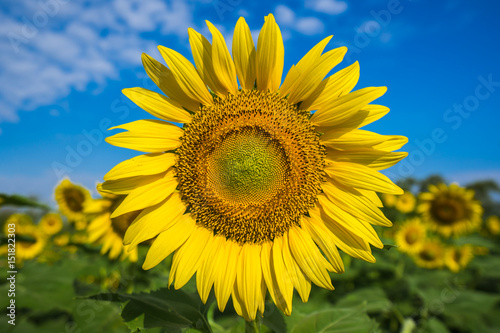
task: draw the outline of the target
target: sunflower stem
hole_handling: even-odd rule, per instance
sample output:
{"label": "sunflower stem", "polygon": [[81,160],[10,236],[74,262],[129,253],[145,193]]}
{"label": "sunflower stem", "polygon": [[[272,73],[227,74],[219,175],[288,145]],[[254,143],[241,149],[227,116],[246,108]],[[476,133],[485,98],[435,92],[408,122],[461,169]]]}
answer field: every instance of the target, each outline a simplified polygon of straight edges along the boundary
{"label": "sunflower stem", "polygon": [[245,321],[245,333],[260,333],[261,320],[259,316],[257,316],[255,317],[257,318],[252,321]]}

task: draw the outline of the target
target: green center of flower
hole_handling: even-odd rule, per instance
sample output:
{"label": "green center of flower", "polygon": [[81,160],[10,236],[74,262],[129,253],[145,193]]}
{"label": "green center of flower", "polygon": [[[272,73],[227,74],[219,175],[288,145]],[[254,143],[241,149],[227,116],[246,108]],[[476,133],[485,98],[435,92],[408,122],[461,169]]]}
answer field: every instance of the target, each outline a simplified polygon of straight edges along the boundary
{"label": "green center of flower", "polygon": [[215,191],[228,201],[238,203],[244,202],[248,204],[260,202],[267,200],[276,194],[278,190],[282,188],[286,179],[287,167],[286,156],[282,148],[266,134],[254,129],[250,128],[228,134],[217,150],[213,152],[209,163],[208,184],[214,187]]}

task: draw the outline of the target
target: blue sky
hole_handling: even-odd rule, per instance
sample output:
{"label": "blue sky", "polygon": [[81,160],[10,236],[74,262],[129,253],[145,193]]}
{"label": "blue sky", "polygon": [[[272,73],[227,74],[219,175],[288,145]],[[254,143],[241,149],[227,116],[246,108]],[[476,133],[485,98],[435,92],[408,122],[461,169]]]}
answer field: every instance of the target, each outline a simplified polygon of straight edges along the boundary
{"label": "blue sky", "polygon": [[492,178],[500,182],[500,67],[497,60],[500,50],[500,4],[494,1],[351,1],[317,0],[289,1],[211,0],[187,1],[141,1],[129,0],[111,1],[25,0],[21,1],[1,1],[0,13],[0,192],[34,195],[51,205],[53,188],[63,176],[93,189],[107,171],[122,160],[135,156],[137,152],[111,146],[103,141],[107,127],[151,116],[130,102],[120,93],[123,88],[138,86],[155,89],[142,69],[140,53],[145,52],[161,61],[156,45],[160,44],[177,50],[192,60],[186,28],[191,27],[209,37],[204,20],[210,20],[224,33],[230,48],[233,28],[239,16],[244,15],[256,39],[265,15],[273,13],[281,27],[285,45],[285,72],[326,35],[335,35],[328,47],[349,46],[349,52],[337,70],[359,60],[362,75],[357,87],[388,86],[388,93],[376,102],[392,108],[388,115],[367,128],[380,133],[406,135],[410,141],[403,149],[411,154],[405,161],[385,172],[395,179],[407,176],[421,178],[438,172],[448,180],[465,184],[474,180]]}

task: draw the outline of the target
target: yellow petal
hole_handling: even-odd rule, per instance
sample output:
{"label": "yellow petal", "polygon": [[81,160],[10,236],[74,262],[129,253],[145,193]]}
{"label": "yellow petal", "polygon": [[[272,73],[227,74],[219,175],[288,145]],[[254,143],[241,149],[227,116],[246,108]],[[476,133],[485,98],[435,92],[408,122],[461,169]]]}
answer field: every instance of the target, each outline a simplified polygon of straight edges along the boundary
{"label": "yellow petal", "polygon": [[188,97],[176,81],[176,80],[170,69],[143,52],[142,57],[143,65],[148,75],[157,86],[169,97],[174,100],[187,109],[193,111],[197,111],[200,106],[199,102]]}
{"label": "yellow petal", "polygon": [[300,106],[300,109],[307,110],[316,110],[321,108],[325,108],[336,99],[350,92],[358,82],[359,76],[359,63],[356,61],[355,63],[339,71],[322,81],[308,98],[304,99]]}
{"label": "yellow petal", "polygon": [[214,70],[219,80],[226,90],[233,94],[238,93],[238,85],[237,83],[235,66],[232,59],[225,42],[224,38],[217,28],[213,24],[208,21],[206,21],[208,27],[212,35],[212,57]]}
{"label": "yellow petal", "polygon": [[346,151],[335,150],[327,147],[327,153],[326,160],[345,162],[358,163],[369,167],[376,170],[382,170],[393,166],[409,154],[405,152],[390,152],[368,148],[361,148],[354,150],[344,150]]}
{"label": "yellow petal", "polygon": [[180,123],[189,123],[192,119],[191,115],[181,107],[181,105],[175,101],[163,95],[140,87],[122,89],[123,94],[140,107],[152,115],[165,120]]}
{"label": "yellow petal", "polygon": [[331,70],[334,67],[342,61],[344,56],[347,51],[347,47],[342,47],[327,52],[321,56],[317,63],[313,64],[310,68],[298,78],[296,83],[290,93],[289,100],[290,103],[295,104],[308,98],[321,83],[323,79]]}
{"label": "yellow petal", "polygon": [[203,250],[213,242],[213,232],[203,227],[198,227],[198,226],[193,229],[190,236],[184,244],[176,251],[174,255],[170,272],[168,285],[170,286],[175,279],[174,288],[179,289],[187,283],[198,269],[204,259],[206,254]]}
{"label": "yellow petal", "polygon": [[371,253],[370,247],[367,241],[346,230],[346,229],[339,225],[331,222],[331,219],[323,212],[316,208],[309,211],[310,217],[309,222],[319,228],[323,225],[327,227],[331,232],[331,234],[337,247],[350,256],[370,262],[375,262],[375,259]]}
{"label": "yellow petal", "polygon": [[149,184],[138,188],[129,193],[123,201],[110,216],[113,218],[129,212],[143,209],[157,204],[170,195],[175,189],[178,184],[177,179],[173,177],[173,171],[171,171],[166,174],[164,178],[160,179]]}
{"label": "yellow petal", "polygon": [[173,252],[179,248],[187,239],[195,228],[196,224],[189,213],[184,215],[170,228],[160,233],[151,246],[147,254],[142,268],[146,270],[153,268]]}
{"label": "yellow petal", "polygon": [[126,129],[128,132],[119,133],[105,139],[105,141],[113,145],[145,152],[160,152],[172,150],[178,147],[181,143],[179,139],[183,134],[183,130],[179,127],[169,123],[157,120],[140,120],[110,128],[109,130],[116,129]]}
{"label": "yellow petal", "polygon": [[368,131],[356,129],[354,130],[336,128],[325,132],[320,138],[321,143],[336,150],[352,150],[364,148],[372,148],[377,150],[390,151],[398,149],[408,142],[407,138],[403,136],[393,135],[382,135]]}
{"label": "yellow petal", "polygon": [[301,225],[311,236],[314,241],[320,248],[329,260],[334,272],[339,273],[344,272],[344,266],[341,258],[336,246],[335,245],[335,241],[329,230],[322,224],[314,224],[310,222],[310,219],[303,217],[301,221]]}
{"label": "yellow petal", "polygon": [[213,103],[213,99],[209,92],[206,88],[205,84],[198,74],[194,67],[187,59],[177,52],[171,49],[166,48],[160,45],[158,48],[180,87],[188,97],[205,105],[210,105]]}
{"label": "yellow petal", "polygon": [[214,69],[213,58],[213,48],[209,41],[202,35],[189,27],[188,31],[191,48],[196,66],[196,69],[203,80],[215,93],[221,97],[226,96],[228,91],[221,83]]}
{"label": "yellow petal", "polygon": [[261,296],[261,284],[262,274],[260,258],[260,245],[249,243],[244,243],[238,261],[238,266],[236,279],[238,288],[238,292],[243,302],[242,306],[246,309],[249,316],[252,320],[255,318],[259,303],[259,293]]}
{"label": "yellow petal", "polygon": [[215,280],[215,275],[217,270],[223,268],[222,263],[223,265],[222,257],[220,254],[225,252],[226,241],[225,236],[216,236],[210,247],[205,249],[207,255],[196,275],[197,287],[198,292],[203,303],[206,303],[210,293],[213,284]]}
{"label": "yellow petal", "polygon": [[297,290],[303,302],[307,302],[310,293],[311,287],[311,282],[310,278],[303,273],[303,271],[294,258],[290,250],[289,238],[288,232],[283,235],[283,259],[288,275],[294,286]]}
{"label": "yellow petal", "polygon": [[261,264],[263,276],[266,285],[273,300],[276,305],[281,311],[286,312],[287,306],[283,295],[277,283],[277,279],[273,273],[271,266],[272,257],[271,256],[272,242],[265,242],[260,246],[262,246],[261,255]]}
{"label": "yellow petal", "polygon": [[285,266],[283,255],[283,237],[282,236],[274,238],[273,245],[271,251],[271,272],[273,276],[276,281],[278,288],[286,304],[286,308],[283,312],[287,315],[291,315],[292,308],[293,288],[293,284],[291,279]]}
{"label": "yellow petal", "polygon": [[321,41],[312,48],[306,54],[297,64],[298,65],[293,65],[287,74],[282,85],[280,89],[280,95],[285,96],[292,92],[297,85],[301,77],[303,77],[311,67],[317,64],[319,60],[324,49],[333,36],[328,36]]}
{"label": "yellow petal", "polygon": [[387,219],[376,205],[355,189],[345,187],[340,184],[334,184],[328,181],[322,184],[322,189],[327,196],[333,203],[352,215],[362,220],[372,224],[390,227],[393,223],[388,219]]}
{"label": "yellow petal", "polygon": [[168,229],[174,225],[186,210],[186,206],[182,201],[179,192],[174,192],[166,199],[157,204],[142,211],[128,228],[124,236],[124,244],[129,245],[133,248],[142,242],[156,237],[160,233]]}
{"label": "yellow petal", "polygon": [[175,164],[176,155],[172,153],[153,153],[151,154],[140,155],[122,162],[114,167],[103,177],[105,181],[138,176],[155,175],[164,172]]}
{"label": "yellow petal", "polygon": [[284,62],[284,47],[281,32],[272,14],[269,14],[266,18],[258,38],[256,61],[256,71],[257,89],[265,91],[269,89],[272,91],[278,91],[280,85]]}
{"label": "yellow petal", "polygon": [[237,22],[235,27],[232,46],[232,52],[237,75],[239,79],[240,84],[243,89],[253,89],[256,77],[256,51],[250,30],[244,18],[240,17]]}
{"label": "yellow petal", "polygon": [[362,108],[366,106],[367,104],[380,97],[386,92],[387,88],[385,87],[368,87],[350,93],[334,100],[327,104],[321,109],[315,112],[311,118],[311,124],[318,126],[333,126],[351,117]]}
{"label": "yellow petal", "polygon": [[239,255],[241,250],[241,246],[231,240],[227,240],[223,253],[220,253],[221,259],[221,267],[225,269],[218,269],[216,273],[214,285],[214,290],[218,304],[219,310],[223,312],[235,284],[237,267]]}
{"label": "yellow petal", "polygon": [[369,124],[383,117],[389,112],[389,108],[381,105],[369,104],[362,108],[356,113],[351,117],[333,126],[339,128],[359,128]]}
{"label": "yellow petal", "polygon": [[163,171],[162,173],[154,175],[142,176],[137,176],[125,178],[114,180],[108,180],[101,184],[100,191],[106,193],[116,194],[121,195],[128,194],[137,188],[147,185],[151,183],[160,179],[164,178],[165,174]]}
{"label": "yellow petal", "polygon": [[324,169],[327,174],[336,181],[350,187],[372,190],[383,193],[396,194],[403,194],[403,190],[384,175],[368,167],[359,164],[344,162],[331,162]]}
{"label": "yellow petal", "polygon": [[290,228],[288,232],[289,246],[294,259],[302,270],[312,282],[321,287],[332,290],[334,289],[326,267],[330,266],[318,249],[308,233],[304,232],[300,227],[293,226],[295,227]]}

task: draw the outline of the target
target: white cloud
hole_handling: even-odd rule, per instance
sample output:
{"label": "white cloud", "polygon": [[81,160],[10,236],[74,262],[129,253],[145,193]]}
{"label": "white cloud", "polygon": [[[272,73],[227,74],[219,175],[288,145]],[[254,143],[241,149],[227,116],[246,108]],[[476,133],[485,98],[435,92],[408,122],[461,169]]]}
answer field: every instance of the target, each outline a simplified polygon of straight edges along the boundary
{"label": "white cloud", "polygon": [[333,0],[307,0],[305,3],[305,7],[313,10],[319,12],[321,12],[332,15],[337,15],[342,13],[346,11],[348,7],[347,3],[343,1]]}
{"label": "white cloud", "polygon": [[312,35],[316,34],[321,33],[324,31],[324,24],[318,19],[314,17],[306,17],[298,20],[295,26],[295,29],[301,33],[305,35]]}
{"label": "white cloud", "polygon": [[291,9],[284,5],[278,5],[275,9],[275,16],[278,24],[287,25],[293,25],[296,18],[295,14]]}
{"label": "white cloud", "polygon": [[[38,107],[51,105],[68,95],[72,89],[84,91],[91,82],[103,88],[108,78],[117,78],[119,70],[125,66],[138,66],[141,62],[141,52],[155,50],[157,42],[144,39],[141,34],[152,31],[160,31],[164,34],[183,38],[187,36],[187,28],[192,25],[192,12],[189,1],[173,0],[167,4],[160,0],[143,1],[137,0],[115,0],[110,2],[91,1],[91,6],[85,3],[53,1],[59,5],[49,10],[42,8],[40,4],[45,2],[14,1],[9,15],[0,12],[0,30],[8,37],[0,39],[0,61],[5,65],[0,72],[0,121],[16,122],[20,119],[17,114],[19,110],[32,110]],[[47,20],[36,23],[33,18],[37,15],[45,15]]]}

